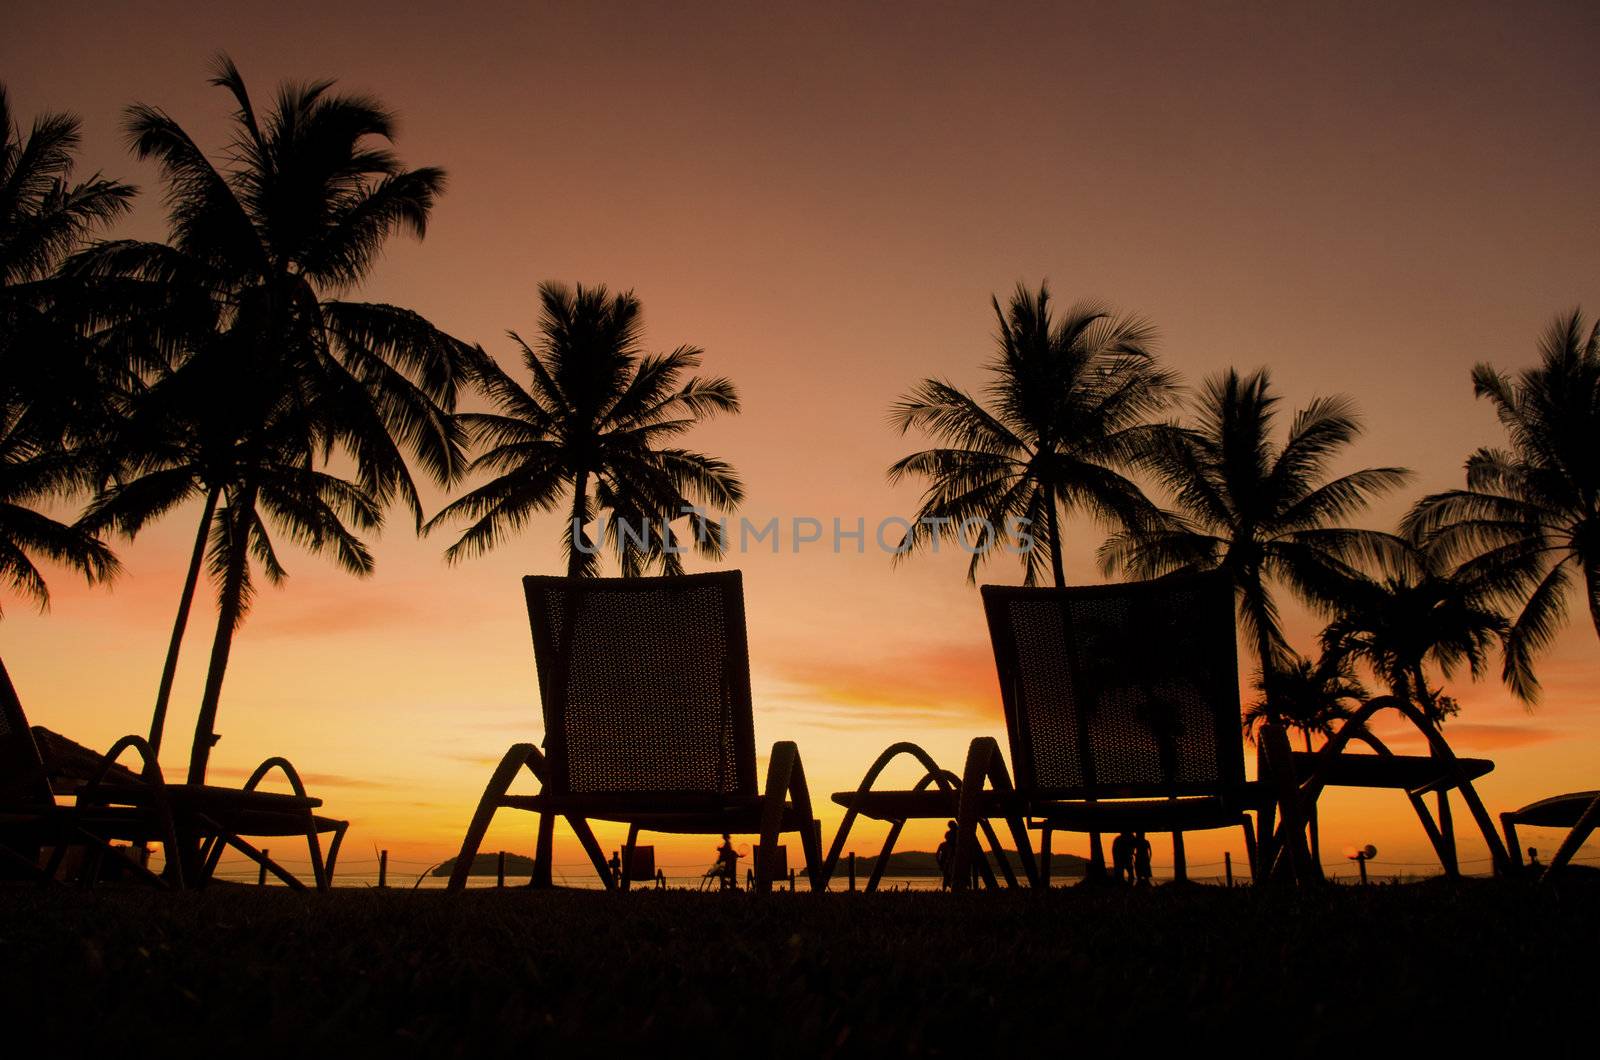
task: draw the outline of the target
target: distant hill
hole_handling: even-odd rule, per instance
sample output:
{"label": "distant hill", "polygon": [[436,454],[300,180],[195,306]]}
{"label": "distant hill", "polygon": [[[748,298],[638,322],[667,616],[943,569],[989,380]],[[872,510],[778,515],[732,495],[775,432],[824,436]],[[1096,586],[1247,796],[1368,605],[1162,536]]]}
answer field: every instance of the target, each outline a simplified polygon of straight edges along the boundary
{"label": "distant hill", "polygon": [[[922,851],[898,851],[890,854],[884,875],[890,877],[938,877],[942,875],[934,853]],[[1051,861],[1051,877],[1080,878],[1085,875],[1087,860],[1074,854],[1053,853]],[[870,876],[878,859],[874,856],[858,856],[855,863],[858,879]],[[1016,874],[1021,875],[1021,862],[1017,852],[1008,850],[1003,853]],[[837,878],[846,868],[843,858],[835,874]]]}
{"label": "distant hill", "polygon": [[[505,868],[507,876],[531,876],[534,866],[534,860],[524,855],[507,852],[505,859]],[[469,873],[470,876],[496,876],[498,869],[498,853],[479,853],[475,857]],[[431,871],[430,875],[436,877],[449,877],[454,870],[456,859],[450,858]]]}

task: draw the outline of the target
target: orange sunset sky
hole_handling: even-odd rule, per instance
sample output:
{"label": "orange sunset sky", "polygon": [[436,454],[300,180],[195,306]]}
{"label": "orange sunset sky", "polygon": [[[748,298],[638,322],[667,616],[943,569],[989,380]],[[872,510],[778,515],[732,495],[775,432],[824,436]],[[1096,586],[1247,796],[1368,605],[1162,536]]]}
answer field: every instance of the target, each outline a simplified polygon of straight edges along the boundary
{"label": "orange sunset sky", "polygon": [[[993,343],[990,295],[1047,277],[1060,301],[1097,296],[1153,320],[1165,359],[1191,383],[1227,366],[1269,366],[1289,408],[1333,391],[1353,395],[1369,423],[1348,467],[1400,463],[1416,470],[1412,487],[1370,513],[1369,525],[1388,528],[1416,495],[1457,484],[1468,451],[1502,439],[1490,408],[1471,397],[1470,365],[1526,366],[1547,320],[1579,303],[1600,312],[1600,89],[1593,74],[1600,8],[1592,4],[804,4],[779,13],[746,4],[368,4],[69,4],[14,0],[0,36],[0,71],[18,115],[69,109],[84,119],[83,167],[139,184],[145,193],[116,233],[157,239],[165,233],[156,173],[123,150],[120,108],[137,101],[165,107],[204,145],[221,150],[229,99],[205,83],[212,53],[230,52],[259,100],[280,80],[335,77],[398,111],[403,159],[446,167],[451,179],[424,242],[396,240],[361,296],[408,306],[515,366],[505,329],[535,330],[535,284],[547,279],[631,288],[642,298],[650,346],[703,345],[707,370],[736,380],[745,411],[697,431],[691,444],[734,462],[748,486],[748,516],[879,521],[915,510],[916,488],[887,486],[883,470],[918,443],[887,428],[889,403],[927,374],[974,386]],[[262,593],[236,644],[223,699],[212,777],[233,781],[269,753],[291,757],[334,813],[354,819],[345,856],[438,860],[453,851],[491,767],[508,744],[540,734],[532,652],[518,576],[560,571],[555,514],[485,558],[445,567],[445,534],[420,541],[398,511],[376,546],[377,575],[360,582],[285,547],[290,583]],[[972,735],[1004,733],[979,596],[951,551],[893,566],[884,554],[786,545],[730,560],[745,572],[759,744],[796,739],[815,793],[850,788],[885,743],[913,738],[954,769]],[[88,589],[57,571],[49,615],[7,600],[0,648],[33,720],[96,746],[146,726],[199,505],[118,548],[127,572],[111,589]],[[1456,750],[1497,760],[1480,789],[1492,812],[1600,782],[1600,645],[1576,597],[1573,624],[1543,661],[1544,702],[1530,714],[1496,683],[1454,683],[1465,710],[1448,728]],[[1429,861],[1428,846],[1400,795],[1333,792],[1324,802],[1325,853],[1376,842],[1379,870]],[[163,758],[181,776],[214,613],[197,608]],[[1091,558],[1104,530],[1070,522],[1069,579],[1100,580]],[[1243,857],[1235,832],[1190,837],[1193,863]],[[532,818],[505,815],[485,849],[531,850]],[[709,861],[709,842],[657,840],[669,865]],[[1292,608],[1291,639],[1309,651],[1318,624]],[[984,577],[1016,582],[1021,568],[996,556]],[[911,830],[901,849],[932,847],[936,824]],[[1462,813],[1463,858],[1484,857]],[[864,825],[852,847],[873,850],[882,833]],[[582,860],[562,830],[557,863]]]}

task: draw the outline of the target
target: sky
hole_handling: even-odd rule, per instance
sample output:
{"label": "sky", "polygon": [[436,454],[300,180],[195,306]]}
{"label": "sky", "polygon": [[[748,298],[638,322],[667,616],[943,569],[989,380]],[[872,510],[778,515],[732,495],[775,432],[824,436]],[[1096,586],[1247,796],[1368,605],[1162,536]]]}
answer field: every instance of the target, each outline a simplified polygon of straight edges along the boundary
{"label": "sky", "polygon": [[[401,116],[396,150],[409,165],[443,165],[450,177],[423,241],[396,239],[358,296],[408,306],[516,368],[507,329],[534,332],[539,281],[602,283],[640,296],[650,348],[704,347],[706,372],[735,380],[744,412],[697,429],[691,444],[738,467],[750,519],[866,520],[868,547],[813,545],[733,556],[745,576],[758,746],[796,739],[814,793],[851,789],[882,746],[911,738],[955,770],[971,737],[1004,733],[980,601],[960,554],[920,555],[898,565],[871,546],[870,527],[916,510],[917,486],[887,484],[885,468],[923,443],[888,426],[888,406],[928,375],[978,387],[993,344],[992,296],[1047,279],[1059,302],[1096,298],[1154,322],[1163,359],[1192,385],[1225,368],[1269,367],[1287,410],[1332,392],[1355,398],[1368,428],[1341,468],[1401,464],[1415,471],[1410,486],[1372,509],[1364,524],[1388,529],[1417,495],[1459,484],[1466,454],[1502,438],[1491,409],[1471,395],[1470,366],[1525,367],[1548,320],[1580,303],[1599,311],[1599,91],[1592,73],[1600,10],[1589,4],[805,4],[472,4],[416,10],[393,4],[118,4],[115,10],[18,0],[0,44],[0,72],[19,116],[66,109],[83,118],[82,168],[137,183],[144,193],[115,235],[163,237],[158,174],[124,150],[121,109],[137,101],[164,107],[213,152],[225,145],[229,98],[206,84],[211,56],[226,50],[260,100],[281,81],[337,77],[341,88],[374,94]],[[520,575],[561,572],[558,516],[535,522],[488,557],[447,567],[442,533],[421,540],[399,511],[374,543],[377,573],[355,581],[319,558],[286,552],[289,583],[261,595],[236,643],[224,693],[211,777],[237,781],[265,756],[287,754],[334,814],[354,820],[346,852],[352,866],[381,849],[418,866],[451,854],[499,754],[542,731]],[[111,588],[88,588],[55,571],[48,615],[7,600],[0,647],[33,721],[95,746],[146,728],[199,505],[118,546],[126,571]],[[1497,761],[1478,789],[1494,813],[1555,792],[1594,787],[1600,751],[1600,649],[1577,599],[1573,624],[1541,662],[1545,699],[1530,713],[1494,681],[1450,685],[1465,709],[1448,731],[1456,751]],[[1428,844],[1398,793],[1333,791],[1322,802],[1328,860],[1370,841],[1393,872],[1428,863]],[[198,607],[161,758],[181,776],[215,611]],[[1100,581],[1092,556],[1106,530],[1080,518],[1067,524],[1069,580]],[[1237,833],[1189,836],[1191,864],[1243,859]],[[699,868],[712,844],[658,837],[658,862]],[[504,814],[487,849],[529,850],[533,821]],[[1309,652],[1318,621],[1291,606],[1290,639]],[[909,827],[901,848],[932,847],[938,823]],[[1015,583],[1021,567],[997,557],[980,579]],[[556,862],[580,872],[577,844],[561,831]],[[1468,869],[1485,855],[1459,813]],[[882,834],[864,826],[850,846],[869,853]],[[829,837],[839,812],[818,806]]]}

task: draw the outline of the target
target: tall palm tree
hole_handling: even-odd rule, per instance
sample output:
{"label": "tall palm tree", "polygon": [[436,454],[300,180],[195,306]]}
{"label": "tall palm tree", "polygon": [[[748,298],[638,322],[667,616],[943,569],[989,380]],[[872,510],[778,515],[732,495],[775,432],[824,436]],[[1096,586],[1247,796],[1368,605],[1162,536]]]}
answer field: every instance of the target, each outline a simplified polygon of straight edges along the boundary
{"label": "tall palm tree", "polygon": [[81,137],[78,118],[64,113],[37,116],[26,135],[13,114],[5,86],[0,83],[0,578],[14,591],[45,609],[49,602],[48,586],[33,557],[45,558],[80,571],[91,583],[112,577],[118,564],[110,549],[82,527],[61,522],[37,509],[90,486],[93,471],[85,440],[102,420],[105,391],[87,340],[79,328],[57,269],[68,255],[128,208],[134,188],[96,175],[74,183],[71,178]]}
{"label": "tall palm tree", "polygon": [[1337,586],[1361,561],[1389,561],[1402,544],[1389,535],[1343,526],[1342,522],[1365,508],[1372,498],[1402,483],[1410,472],[1397,467],[1371,468],[1329,478],[1329,466],[1361,432],[1354,405],[1344,397],[1317,398],[1293,415],[1284,443],[1273,441],[1278,402],[1265,369],[1244,376],[1232,369],[1208,380],[1194,402],[1195,426],[1170,434],[1149,461],[1175,499],[1177,510],[1112,536],[1100,547],[1101,568],[1147,578],[1175,571],[1221,568],[1230,573],[1238,596],[1241,623],[1254,644],[1264,679],[1271,684],[1287,650],[1271,585],[1283,582],[1311,604],[1327,607]]}
{"label": "tall palm tree", "polygon": [[[721,520],[712,513],[733,511],[743,499],[743,487],[732,467],[722,460],[666,444],[715,414],[740,410],[735,388],[727,378],[683,377],[700,365],[701,350],[686,345],[656,356],[642,351],[641,305],[631,292],[611,295],[604,286],[571,289],[549,281],[540,285],[540,336],[536,348],[511,331],[530,382],[526,387],[490,361],[482,370],[482,385],[499,410],[494,413],[464,413],[459,417],[481,451],[468,470],[495,472],[495,477],[449,504],[426,525],[429,531],[456,519],[472,522],[445,554],[450,562],[489,551],[537,513],[555,510],[565,502],[569,515],[561,537],[569,577],[596,575],[601,550],[610,548],[624,576],[636,576],[656,567],[667,573],[681,572],[680,554],[691,546],[710,558],[720,557],[726,544]],[[693,546],[685,544],[671,522],[685,517]],[[588,526],[603,518],[602,545],[591,538]]]}
{"label": "tall palm tree", "polygon": [[1555,319],[1539,340],[1540,364],[1511,377],[1481,363],[1471,373],[1476,395],[1491,400],[1510,440],[1510,450],[1481,448],[1466,461],[1466,487],[1423,498],[1406,518],[1404,530],[1447,558],[1461,563],[1465,576],[1490,586],[1495,602],[1518,611],[1505,636],[1503,678],[1514,693],[1529,703],[1536,702],[1540,689],[1532,664],[1565,622],[1572,583],[1581,578],[1593,624],[1600,635],[1600,321],[1587,326],[1579,309]]}
{"label": "tall palm tree", "polygon": [[[208,554],[219,585],[219,611],[190,762],[189,782],[203,782],[233,636],[249,608],[252,554],[270,581],[283,573],[261,518],[267,514],[303,545],[331,549],[346,568],[364,574],[371,562],[353,532],[377,526],[385,507],[399,501],[422,523],[421,507],[406,453],[440,484],[452,482],[463,467],[462,434],[452,415],[457,394],[482,352],[445,334],[412,310],[343,298],[368,275],[389,238],[404,231],[421,238],[445,175],[436,168],[406,168],[393,153],[394,117],[370,97],[334,94],[332,81],[282,86],[268,112],[259,116],[238,69],[224,56],[211,83],[229,92],[235,104],[232,138],[221,165],[214,164],[176,120],[157,108],[137,104],[128,110],[127,133],[136,156],[157,162],[168,190],[169,243],[110,243],[80,263],[84,274],[142,284],[148,297],[125,331],[148,325],[147,345],[171,355],[150,386],[169,385],[136,441],[151,448],[132,457],[131,477],[174,472],[132,499],[116,487],[98,515],[130,532],[186,501],[203,498],[202,516],[156,710],[163,714],[198,569]],[[168,309],[195,291],[210,308],[172,320]],[[352,466],[349,480],[319,469]]]}
{"label": "tall palm tree", "polygon": [[[944,446],[913,453],[890,466],[891,484],[916,475],[928,483],[901,555],[944,538],[965,542],[974,553],[968,571],[970,581],[995,545],[1022,552],[1026,584],[1036,584],[1048,562],[1055,586],[1065,586],[1061,516],[1082,512],[1117,527],[1142,525],[1157,513],[1138,485],[1124,474],[1148,455],[1166,428],[1149,420],[1167,405],[1175,387],[1175,375],[1159,366],[1152,351],[1154,328],[1137,317],[1120,317],[1096,303],[1078,303],[1056,317],[1046,284],[1035,293],[1019,284],[1006,309],[992,299],[998,323],[997,350],[987,367],[990,378],[981,401],[945,380],[926,378],[891,408],[891,423],[903,434],[915,427]],[[987,548],[976,548],[974,528],[981,528]]]}

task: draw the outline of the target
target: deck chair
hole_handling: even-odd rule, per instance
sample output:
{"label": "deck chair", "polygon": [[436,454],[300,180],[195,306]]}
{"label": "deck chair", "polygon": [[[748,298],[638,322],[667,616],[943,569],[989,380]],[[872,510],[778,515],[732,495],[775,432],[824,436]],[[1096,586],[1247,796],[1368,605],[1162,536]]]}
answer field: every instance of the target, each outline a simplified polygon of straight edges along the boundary
{"label": "deck chair", "polygon": [[[138,736],[124,736],[104,756],[40,727],[30,727],[13,685],[0,665],[0,771],[4,792],[0,832],[17,837],[6,860],[17,867],[39,857],[39,847],[53,847],[52,859],[39,870],[43,878],[54,878],[69,845],[87,845],[102,854],[112,851],[112,840],[161,844],[170,862],[163,881],[181,886],[198,886],[212,878],[224,848],[234,848],[293,888],[303,888],[305,883],[245,838],[302,837],[307,843],[313,881],[318,890],[330,888],[338,851],[349,822],[317,815],[321,801],[308,796],[293,765],[281,758],[270,758],[254,771],[242,788],[166,783],[149,744]],[[281,772],[293,793],[262,791],[258,786],[273,771]],[[141,757],[141,773],[133,774],[118,762],[131,749]],[[329,833],[333,839],[324,857],[320,838]],[[72,804],[57,803],[57,795],[73,797]],[[134,871],[149,875],[139,864]]]}
{"label": "deck chair", "polygon": [[[763,850],[775,849],[780,832],[799,832],[811,885],[819,886],[820,842],[798,749],[791,741],[774,744],[763,788],[758,785],[741,574],[733,572],[621,579],[526,577],[524,585],[531,623],[545,728],[544,750],[526,742],[511,747],[490,779],[467,830],[450,879],[450,889],[464,888],[469,868],[497,809],[512,808],[539,813],[533,885],[551,885],[553,824],[557,816],[567,819],[607,889],[617,886],[589,826],[590,819],[627,823],[629,848],[643,831],[684,834],[759,834]],[[513,795],[507,789],[525,768],[540,782],[537,795]],[[770,890],[773,874],[765,864],[755,865],[758,890]]]}
{"label": "deck chair", "polygon": [[1549,881],[1567,865],[1600,823],[1600,791],[1585,791],[1560,795],[1538,801],[1511,812],[1501,813],[1501,820],[1511,864],[1516,871],[1523,871],[1520,842],[1516,831],[1517,825],[1564,828],[1569,830],[1561,845],[1540,876],[1541,883]]}
{"label": "deck chair", "polygon": [[[1234,628],[1234,592],[1227,574],[1207,571],[1141,582],[1060,589],[986,585],[981,590],[995,654],[1019,801],[1040,838],[1039,886],[1048,886],[1052,837],[1058,830],[1090,834],[1090,877],[1103,877],[1106,865],[1098,835],[1109,832],[1170,832],[1173,839],[1175,878],[1187,880],[1184,832],[1240,827],[1251,867],[1255,871],[1255,832],[1251,815],[1268,811],[1276,798],[1267,784],[1245,779]],[[957,848],[957,880],[972,849],[970,828],[985,812],[983,791],[973,784],[991,765],[968,759],[957,820],[964,840]],[[973,747],[997,760],[998,748]]]}
{"label": "deck chair", "polygon": [[[958,816],[963,779],[943,768],[918,744],[901,741],[890,746],[874,761],[855,790],[833,793],[832,800],[846,810],[824,862],[822,875],[825,887],[836,871],[847,839],[860,816],[887,824],[889,829],[865,886],[867,893],[877,890],[907,821],[954,819]],[[993,818],[1000,818],[1009,826],[1026,880],[1036,884],[1037,870],[1019,803],[1000,801],[1013,791],[995,740],[979,737],[969,747],[968,762],[982,762],[987,766],[966,781],[980,786],[987,780],[992,786],[985,797],[984,812],[974,820],[989,845],[987,855],[980,849],[967,860],[988,888],[999,886],[992,860],[1009,887],[1020,886],[994,827]],[[924,772],[913,788],[902,790],[874,790],[879,776],[893,763],[902,757],[914,760]],[[947,871],[944,883],[953,883]]]}
{"label": "deck chair", "polygon": [[[152,796],[136,805],[96,805],[93,798],[73,804],[58,804],[45,763],[9,675],[0,662],[0,879],[21,877],[50,883],[56,879],[68,850],[75,847],[92,852],[92,864],[84,878],[92,882],[107,857],[116,858],[124,868],[161,886],[183,886],[181,869],[165,880],[152,874],[125,848],[113,843],[161,844],[165,852],[179,849],[171,809],[162,796],[162,773],[147,743],[137,737],[123,737],[101,759],[105,771],[125,784],[143,783]],[[141,758],[141,774],[135,774],[116,763],[130,749]]]}
{"label": "deck chair", "polygon": [[[1261,776],[1270,778],[1279,795],[1276,807],[1268,809],[1260,845],[1269,871],[1288,872],[1303,880],[1320,880],[1323,871],[1308,854],[1303,832],[1323,791],[1329,787],[1381,788],[1404,792],[1447,876],[1460,875],[1450,794],[1458,793],[1483,837],[1497,876],[1513,870],[1510,856],[1472,783],[1495,769],[1492,760],[1457,757],[1439,729],[1410,702],[1386,693],[1369,699],[1315,751],[1290,751],[1286,733],[1274,726],[1264,731],[1258,745]],[[1372,718],[1383,710],[1394,710],[1422,734],[1430,749],[1427,755],[1397,755],[1368,727]],[[1283,814],[1283,822],[1274,830],[1270,817],[1274,808]],[[1364,743],[1373,753],[1349,753],[1350,746]],[[1437,813],[1428,810],[1425,796],[1433,794]]]}

